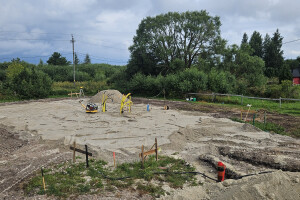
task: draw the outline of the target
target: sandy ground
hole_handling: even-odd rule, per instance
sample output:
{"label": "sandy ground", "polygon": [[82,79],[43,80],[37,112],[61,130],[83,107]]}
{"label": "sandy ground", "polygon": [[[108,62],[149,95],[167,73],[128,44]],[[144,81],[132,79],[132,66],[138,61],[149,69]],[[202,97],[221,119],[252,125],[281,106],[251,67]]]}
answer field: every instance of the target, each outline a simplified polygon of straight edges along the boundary
{"label": "sandy ground", "polygon": [[[172,104],[169,110],[163,110],[163,107],[150,104],[151,111],[146,112],[146,104],[134,104],[130,114],[125,110],[123,115],[119,115],[119,104],[107,103],[107,112],[103,113],[87,114],[76,99],[67,99],[59,101],[37,102],[0,106],[0,124],[7,141],[14,141],[13,145],[3,148],[9,150],[2,152],[0,159],[0,195],[9,197],[11,189],[19,184],[18,180],[50,162],[58,162],[65,159],[71,159],[71,153],[67,148],[75,141],[79,146],[87,144],[94,154],[98,157],[112,163],[112,152],[116,152],[117,162],[123,162],[137,159],[142,145],[149,149],[153,145],[156,137],[162,150],[161,154],[182,158],[196,166],[197,170],[215,178],[217,173],[215,166],[217,161],[222,161],[227,165],[228,180],[223,183],[216,183],[199,176],[199,181],[204,185],[196,187],[188,187],[181,190],[174,190],[170,188],[165,188],[170,194],[162,199],[223,199],[262,199],[300,199],[300,140],[285,136],[276,135],[261,131],[251,125],[238,123],[225,118],[216,118],[212,115],[196,111],[185,111],[172,109]],[[242,175],[270,170],[275,172],[273,173],[252,176],[237,180],[231,179]],[[82,103],[86,104],[90,99],[86,98]],[[38,158],[44,158],[43,162]],[[5,130],[11,131],[7,134]],[[0,139],[4,141],[4,136]]]}

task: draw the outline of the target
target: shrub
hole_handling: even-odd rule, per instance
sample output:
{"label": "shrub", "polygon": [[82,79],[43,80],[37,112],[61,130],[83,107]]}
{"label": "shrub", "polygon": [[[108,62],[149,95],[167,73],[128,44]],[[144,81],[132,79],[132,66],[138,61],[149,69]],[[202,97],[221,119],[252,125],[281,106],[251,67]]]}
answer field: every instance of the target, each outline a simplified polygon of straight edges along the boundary
{"label": "shrub", "polygon": [[285,80],[280,84],[276,84],[268,85],[267,84],[266,93],[265,95],[268,97],[275,98],[283,97],[281,98],[299,98],[300,92],[300,87],[298,86],[294,86],[292,82],[293,81]]}
{"label": "shrub", "polygon": [[215,92],[224,93],[229,93],[234,92],[234,90],[236,87],[236,81],[235,77],[228,72],[224,71],[217,71],[214,67],[210,72],[208,76],[208,85],[210,90]]}
{"label": "shrub", "polygon": [[28,69],[29,68],[24,68],[19,74],[14,77],[10,84],[11,89],[15,92],[20,99],[42,98],[46,97],[50,94],[51,90],[51,86],[52,82],[49,76],[44,73],[40,71],[35,70],[34,68]]}
{"label": "shrub", "polygon": [[207,76],[204,72],[200,71],[196,68],[189,68],[191,69],[187,69],[182,72],[179,73],[179,88],[182,93],[192,92],[196,92],[199,90],[206,90],[207,88],[207,84],[208,80]]}
{"label": "shrub", "polygon": [[85,95],[93,95],[97,93],[98,91],[108,89],[108,87],[105,81],[93,82],[95,81],[76,82],[74,87],[74,83],[65,81],[66,82],[54,82],[52,85],[52,95],[66,95],[70,93],[72,91],[73,93],[77,92],[77,94],[80,90],[80,87],[83,87],[83,92],[84,90]]}
{"label": "shrub", "polygon": [[161,88],[160,86],[161,84],[159,80],[157,77],[151,76],[146,76],[140,73],[138,73],[134,75],[129,84],[129,88],[132,93],[144,94],[149,95],[155,95],[159,93]]}

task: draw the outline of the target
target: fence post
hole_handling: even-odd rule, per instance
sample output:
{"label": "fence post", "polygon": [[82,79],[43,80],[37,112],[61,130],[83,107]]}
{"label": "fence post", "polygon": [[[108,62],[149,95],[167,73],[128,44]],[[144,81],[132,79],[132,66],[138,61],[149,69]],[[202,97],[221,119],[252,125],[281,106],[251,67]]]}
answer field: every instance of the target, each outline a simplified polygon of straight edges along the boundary
{"label": "fence post", "polygon": [[281,107],[281,102],[282,104],[281,100],[281,96],[279,99],[280,105],[280,109]]}
{"label": "fence post", "polygon": [[241,105],[243,105],[243,93],[241,96]]}
{"label": "fence post", "polygon": [[266,121],[266,110],[264,113],[264,129],[265,131]]}
{"label": "fence post", "polygon": [[256,114],[254,112],[253,119],[253,126],[255,126],[255,122]]}
{"label": "fence post", "polygon": [[142,162],[141,168],[142,167],[143,170],[144,166],[144,147],[143,144],[141,148],[142,152],[141,155],[142,159],[141,163]]}
{"label": "fence post", "polygon": [[77,162],[76,161],[75,151],[76,147],[76,142],[74,140],[73,144],[74,148],[73,153],[73,163]]}
{"label": "fence post", "polygon": [[85,147],[86,153],[85,151],[86,155],[86,167],[88,168],[89,167],[88,158],[88,146],[86,144]]}

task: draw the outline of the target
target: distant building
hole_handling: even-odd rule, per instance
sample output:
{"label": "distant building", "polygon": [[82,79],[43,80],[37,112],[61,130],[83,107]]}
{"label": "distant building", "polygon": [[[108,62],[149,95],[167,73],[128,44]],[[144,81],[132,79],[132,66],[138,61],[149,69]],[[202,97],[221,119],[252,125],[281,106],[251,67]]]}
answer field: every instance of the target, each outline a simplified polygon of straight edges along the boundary
{"label": "distant building", "polygon": [[293,80],[293,84],[298,85],[300,84],[300,67],[299,67],[295,69],[293,69],[292,74]]}

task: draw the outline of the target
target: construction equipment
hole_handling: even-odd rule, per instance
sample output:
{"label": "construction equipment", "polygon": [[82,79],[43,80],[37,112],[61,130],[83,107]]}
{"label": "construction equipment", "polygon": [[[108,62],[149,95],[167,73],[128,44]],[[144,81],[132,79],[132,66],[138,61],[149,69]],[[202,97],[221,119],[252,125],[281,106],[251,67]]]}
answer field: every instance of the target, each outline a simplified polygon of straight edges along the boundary
{"label": "construction equipment", "polygon": [[86,113],[97,113],[98,111],[98,106],[97,105],[93,103],[89,103],[85,106],[86,105],[82,104],[82,100],[79,101],[79,102],[82,106],[84,109],[85,107]]}
{"label": "construction equipment", "polygon": [[105,112],[106,110],[106,102],[108,98],[107,95],[103,94],[102,101],[102,112]]}
{"label": "construction equipment", "polygon": [[107,110],[106,103],[108,99],[112,101],[110,102],[113,102],[113,98],[110,96],[113,96],[113,94],[105,94],[105,93],[104,91],[102,98],[102,104],[101,102],[102,108],[102,112],[106,112]]}
{"label": "construction equipment", "polygon": [[247,121],[247,117],[249,112],[252,105],[248,104],[247,103],[248,111],[247,113],[244,121]]}
{"label": "construction equipment", "polygon": [[[131,106],[133,103],[131,100],[131,93],[128,93],[125,97],[124,93],[123,96],[121,100],[120,114],[122,114],[124,111],[124,106],[128,105],[128,111],[131,112]],[[129,98],[129,99],[126,98],[130,97]]]}

